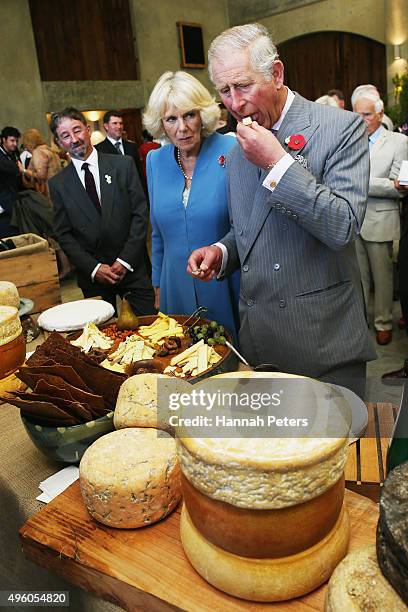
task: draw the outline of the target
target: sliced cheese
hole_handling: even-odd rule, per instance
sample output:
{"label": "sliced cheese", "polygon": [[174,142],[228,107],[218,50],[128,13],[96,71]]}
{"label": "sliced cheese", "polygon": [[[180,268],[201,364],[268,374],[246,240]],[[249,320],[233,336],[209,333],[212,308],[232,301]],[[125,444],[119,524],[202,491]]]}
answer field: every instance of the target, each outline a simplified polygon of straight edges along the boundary
{"label": "sliced cheese", "polygon": [[10,306],[6,306],[0,305],[0,347],[12,341],[18,337],[22,332],[22,328],[17,308]]}
{"label": "sliced cheese", "polygon": [[86,450],[80,464],[80,485],[84,502],[91,516],[100,522],[111,527],[124,528],[138,528],[154,523],[168,515],[177,505],[181,496],[179,467],[176,456],[175,441],[170,435],[151,428],[133,428],[113,432],[100,438]]}
{"label": "sliced cheese", "polygon": [[170,362],[170,365],[176,365],[182,362],[184,359],[189,357],[194,354],[199,346],[204,345],[204,341],[203,339],[198,342],[181,353],[172,358]]}
{"label": "sliced cheese", "polygon": [[18,291],[16,286],[12,282],[6,281],[0,281],[0,305],[8,306],[12,306],[18,309],[20,304],[20,300]]}

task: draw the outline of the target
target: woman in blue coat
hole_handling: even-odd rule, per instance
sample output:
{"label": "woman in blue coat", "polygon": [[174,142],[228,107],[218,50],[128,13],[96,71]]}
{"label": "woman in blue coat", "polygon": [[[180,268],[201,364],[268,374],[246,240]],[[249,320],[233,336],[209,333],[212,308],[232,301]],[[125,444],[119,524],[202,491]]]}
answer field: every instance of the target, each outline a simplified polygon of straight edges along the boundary
{"label": "woman in blue coat", "polygon": [[191,277],[186,271],[188,257],[193,250],[207,244],[215,243],[229,231],[230,225],[227,203],[226,174],[226,161],[228,152],[236,143],[235,137],[222,135],[215,132],[220,113],[218,105],[205,87],[196,79],[187,73],[179,71],[175,73],[167,72],[162,75],[152,92],[144,118],[145,127],[156,138],[165,136],[171,143],[149,153],[147,159],[147,174],[151,212],[152,234],[152,280],[156,295],[156,307],[166,314],[190,314],[199,306],[207,306],[208,312],[205,316],[222,324],[235,335],[238,325],[239,272],[222,281],[214,280],[204,283]]}

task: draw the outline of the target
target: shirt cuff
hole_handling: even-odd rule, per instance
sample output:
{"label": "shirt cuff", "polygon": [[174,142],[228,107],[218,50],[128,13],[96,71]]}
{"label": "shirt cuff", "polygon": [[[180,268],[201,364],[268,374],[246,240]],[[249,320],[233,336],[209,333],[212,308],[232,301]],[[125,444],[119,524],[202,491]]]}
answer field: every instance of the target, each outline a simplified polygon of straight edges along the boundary
{"label": "shirt cuff", "polygon": [[116,258],[116,262],[117,261],[123,265],[128,271],[133,272],[134,272],[134,270],[128,263],[123,260],[119,258]]}
{"label": "shirt cuff", "polygon": [[288,153],[287,153],[277,162],[265,178],[262,184],[264,187],[273,192],[284,175],[289,168],[295,161],[293,157]]}
{"label": "shirt cuff", "polygon": [[102,264],[100,263],[98,263],[95,267],[91,275],[92,282],[94,282],[95,278],[95,276],[98,270]]}
{"label": "shirt cuff", "polygon": [[225,245],[219,242],[215,242],[212,246],[217,246],[221,249],[222,253],[222,258],[221,267],[219,272],[216,278],[219,279],[224,275],[228,260],[228,253],[227,249]]}

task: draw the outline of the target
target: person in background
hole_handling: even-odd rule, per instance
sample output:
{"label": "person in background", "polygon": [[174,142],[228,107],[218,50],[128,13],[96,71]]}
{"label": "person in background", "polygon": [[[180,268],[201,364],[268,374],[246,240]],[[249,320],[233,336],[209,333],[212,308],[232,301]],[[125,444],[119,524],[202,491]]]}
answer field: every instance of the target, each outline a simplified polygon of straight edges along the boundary
{"label": "person in background", "polygon": [[315,102],[320,104],[337,108],[339,107],[339,105],[335,98],[330,96],[327,94],[322,96],[315,100]]}
{"label": "person in background", "polygon": [[49,192],[48,181],[62,169],[61,161],[57,152],[47,145],[44,138],[37,129],[32,128],[25,131],[22,136],[22,144],[24,148],[30,155],[28,166],[23,170],[22,179],[24,187],[35,191],[44,196],[44,198],[34,197],[32,192],[23,192],[21,201],[16,206],[16,219],[21,233],[31,232],[36,233],[46,238],[56,253],[60,281],[72,271],[68,258],[54,238],[52,224],[53,210]]}
{"label": "person in background", "polygon": [[250,364],[275,363],[284,372],[309,376],[348,387],[363,397],[366,377],[366,362],[375,357],[366,320],[360,277],[354,246],[365,214],[369,168],[369,157],[364,123],[360,117],[352,113],[314,103],[291,91],[284,83],[284,67],[267,29],[262,24],[247,24],[226,30],[213,41],[209,50],[209,73],[222,101],[238,121],[237,132],[238,145],[230,153],[228,160],[228,183],[231,229],[219,242],[192,251],[187,267],[193,277],[208,280],[215,277],[224,278],[237,269],[241,270],[239,341],[242,352]]}
{"label": "person in background", "polygon": [[165,135],[170,144],[149,153],[147,159],[147,174],[151,211],[152,235],[152,279],[156,297],[155,307],[168,314],[190,314],[199,306],[208,307],[207,318],[216,320],[234,334],[237,328],[237,314],[239,273],[221,282],[201,283],[186,273],[187,260],[190,251],[204,243],[214,242],[223,236],[230,228],[227,200],[226,177],[229,151],[237,143],[235,138],[218,134],[214,132],[221,112],[215,100],[204,86],[190,74],[180,71],[164,73],[154,87],[143,119],[146,127],[155,138]]}
{"label": "person in background", "polygon": [[[377,97],[377,99],[380,99],[380,94],[376,86],[371,84],[364,84],[356,87],[353,92],[351,98],[351,105],[354,110],[355,103],[358,98],[366,93],[369,93]],[[382,125],[387,129],[392,132],[394,129],[394,125],[390,117],[388,117],[383,111],[382,120]]]}
{"label": "person in background", "polygon": [[79,286],[85,298],[99,296],[113,305],[116,312],[116,297],[125,295],[135,314],[144,315],[155,314],[154,295],[147,264],[146,237],[148,222],[148,212],[145,197],[132,159],[125,155],[108,155],[98,152],[91,144],[89,127],[83,114],[75,108],[67,108],[52,115],[50,127],[60,146],[70,153],[71,163],[49,181],[50,194],[54,207],[54,230],[59,243],[76,269]]}
{"label": "person in background", "polygon": [[342,91],[338,89],[330,89],[327,93],[327,95],[335,100],[339,108],[345,109],[345,97]]}
{"label": "person in background", "polygon": [[103,116],[103,123],[107,137],[102,141],[94,146],[100,152],[108,154],[114,154],[129,155],[133,160],[136,166],[137,171],[143,190],[147,195],[147,187],[145,177],[142,168],[139,155],[138,146],[133,142],[126,139],[124,135],[125,134],[122,114],[116,110],[110,110]]}
{"label": "person in background", "polygon": [[160,148],[161,145],[153,140],[153,136],[145,129],[143,131],[143,143],[139,147],[139,153],[142,165],[143,172],[146,179],[146,161],[147,155],[150,150],[154,150]]}
{"label": "person in background", "polygon": [[399,200],[403,197],[403,192],[396,183],[402,161],[408,158],[408,140],[406,136],[386,130],[382,125],[383,109],[383,101],[367,89],[354,100],[353,110],[364,119],[369,140],[370,158],[370,178],[366,213],[359,237],[356,242],[356,250],[361,274],[366,306],[369,300],[371,281],[374,285],[374,322],[377,344],[387,345],[392,339],[393,278],[392,243],[400,238]]}
{"label": "person in background", "polygon": [[12,126],[8,126],[3,128],[0,134],[0,238],[16,235],[19,229],[12,222],[13,206],[18,197],[18,193],[22,188],[21,176],[24,170],[18,154],[18,141],[21,135],[18,129]]}

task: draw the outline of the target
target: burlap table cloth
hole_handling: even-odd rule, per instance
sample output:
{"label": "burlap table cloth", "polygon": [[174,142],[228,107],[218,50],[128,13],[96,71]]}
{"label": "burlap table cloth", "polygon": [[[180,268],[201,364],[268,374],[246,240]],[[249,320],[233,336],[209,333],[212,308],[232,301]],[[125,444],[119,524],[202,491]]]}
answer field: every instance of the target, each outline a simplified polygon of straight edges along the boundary
{"label": "burlap table cloth", "polygon": [[[70,591],[70,608],[77,611],[114,612],[122,608],[105,601],[65,581],[56,575],[25,559],[21,549],[18,533],[19,529],[28,518],[44,505],[35,499],[40,493],[38,486],[41,481],[64,467],[63,465],[49,460],[38,451],[29,438],[21,422],[19,409],[4,403],[0,407],[0,429],[1,433],[0,456],[0,590],[37,590]],[[28,611],[28,607],[13,607],[13,610]]]}

